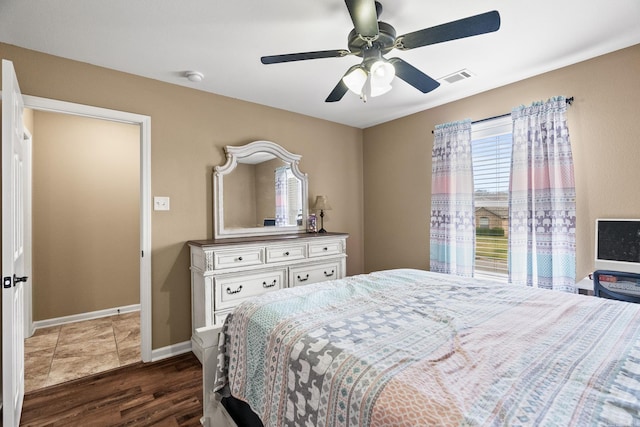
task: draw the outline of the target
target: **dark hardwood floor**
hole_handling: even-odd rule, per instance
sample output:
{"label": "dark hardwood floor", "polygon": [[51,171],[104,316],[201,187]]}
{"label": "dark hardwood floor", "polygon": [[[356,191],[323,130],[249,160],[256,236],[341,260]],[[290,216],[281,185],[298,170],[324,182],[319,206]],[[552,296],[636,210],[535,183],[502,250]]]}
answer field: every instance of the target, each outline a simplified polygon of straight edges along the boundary
{"label": "dark hardwood floor", "polygon": [[202,367],[192,352],[179,356],[147,364],[140,363],[27,393],[24,400],[21,426],[199,426],[202,413]]}

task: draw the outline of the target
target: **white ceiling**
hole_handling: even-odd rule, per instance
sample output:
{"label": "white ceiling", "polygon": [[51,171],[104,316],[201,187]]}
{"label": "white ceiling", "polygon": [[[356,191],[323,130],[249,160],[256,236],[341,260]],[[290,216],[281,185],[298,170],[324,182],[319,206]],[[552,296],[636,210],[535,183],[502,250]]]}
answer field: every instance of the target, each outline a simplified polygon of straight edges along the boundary
{"label": "white ceiling", "polygon": [[[399,35],[496,9],[501,15],[501,27],[497,32],[406,51],[395,50],[385,57],[400,57],[436,80],[462,69],[469,69],[475,77],[453,84],[444,82],[435,91],[423,94],[396,77],[391,92],[363,103],[356,95],[348,92],[340,102],[324,103],[325,99],[349,67],[362,61],[354,56],[264,65],[260,64],[260,56],[347,48],[347,36],[353,26],[343,0],[179,0],[0,0],[0,41],[30,49],[180,85],[362,128],[404,116],[632,45],[640,43],[640,0],[542,0],[525,2],[513,0],[453,0],[382,0],[384,10],[380,19],[394,26]],[[191,83],[183,76],[188,69],[204,73],[205,79],[199,83]],[[616,76],[600,76],[610,80]]]}

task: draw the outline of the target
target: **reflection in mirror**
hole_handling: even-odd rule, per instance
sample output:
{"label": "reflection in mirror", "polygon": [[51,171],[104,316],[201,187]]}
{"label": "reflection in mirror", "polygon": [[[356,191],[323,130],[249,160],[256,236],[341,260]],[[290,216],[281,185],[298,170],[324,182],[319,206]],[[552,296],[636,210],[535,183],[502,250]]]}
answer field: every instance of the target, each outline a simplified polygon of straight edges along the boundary
{"label": "reflection in mirror", "polygon": [[304,219],[307,215],[307,177],[298,170],[298,163],[301,156],[290,153],[275,143],[264,141],[257,141],[241,147],[226,146],[227,164],[216,167],[214,175],[214,211],[216,216],[214,221],[216,238],[301,232],[305,230]]}
{"label": "reflection in mirror", "polygon": [[225,228],[246,228],[266,226],[295,226],[302,225],[302,205],[301,180],[294,176],[288,163],[274,158],[257,163],[251,163],[239,162],[234,171],[225,177],[224,194],[225,202],[224,206]]}

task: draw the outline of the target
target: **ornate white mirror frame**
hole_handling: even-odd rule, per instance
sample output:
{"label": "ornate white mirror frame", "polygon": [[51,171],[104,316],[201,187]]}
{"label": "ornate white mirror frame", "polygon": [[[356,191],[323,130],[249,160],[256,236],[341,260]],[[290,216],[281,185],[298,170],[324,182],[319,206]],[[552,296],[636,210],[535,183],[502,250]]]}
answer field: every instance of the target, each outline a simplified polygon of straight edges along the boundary
{"label": "ornate white mirror frame", "polygon": [[[227,161],[224,165],[215,167],[213,177],[214,196],[213,200],[214,224],[214,239],[241,237],[262,236],[305,232],[306,228],[306,219],[308,215],[308,178],[306,173],[302,173],[299,169],[299,162],[302,156],[291,153],[276,143],[268,141],[255,141],[242,146],[226,146],[225,149]],[[225,207],[224,178],[237,168],[239,164],[248,163],[254,163],[254,158],[278,159],[289,165],[291,173],[301,182],[300,188],[302,204],[301,211],[301,220],[296,225],[282,226],[230,227],[224,224],[230,224],[230,220],[225,221]]]}

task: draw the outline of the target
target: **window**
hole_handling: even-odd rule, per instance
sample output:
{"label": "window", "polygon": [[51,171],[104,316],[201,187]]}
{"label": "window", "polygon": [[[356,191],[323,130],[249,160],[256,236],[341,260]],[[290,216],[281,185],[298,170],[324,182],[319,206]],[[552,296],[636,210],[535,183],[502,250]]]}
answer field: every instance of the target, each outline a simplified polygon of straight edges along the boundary
{"label": "window", "polygon": [[300,225],[302,198],[300,188],[301,183],[293,174],[289,165],[275,169],[275,194],[276,214],[275,225],[280,226]]}
{"label": "window", "polygon": [[476,231],[475,266],[474,275],[478,277],[484,277],[507,281],[508,277],[508,228],[509,214],[508,203],[512,137],[512,122],[509,116],[479,122],[472,124],[472,159],[473,165]]}

